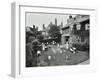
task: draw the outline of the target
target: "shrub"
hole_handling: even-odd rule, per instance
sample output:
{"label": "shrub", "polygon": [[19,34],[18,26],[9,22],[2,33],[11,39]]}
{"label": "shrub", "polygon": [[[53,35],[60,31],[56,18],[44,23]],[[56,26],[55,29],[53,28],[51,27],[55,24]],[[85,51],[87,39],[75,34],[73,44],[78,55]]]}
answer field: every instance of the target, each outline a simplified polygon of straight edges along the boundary
{"label": "shrub", "polygon": [[86,44],[73,44],[73,48],[74,46],[77,50],[82,51],[89,51],[89,44],[85,43]]}

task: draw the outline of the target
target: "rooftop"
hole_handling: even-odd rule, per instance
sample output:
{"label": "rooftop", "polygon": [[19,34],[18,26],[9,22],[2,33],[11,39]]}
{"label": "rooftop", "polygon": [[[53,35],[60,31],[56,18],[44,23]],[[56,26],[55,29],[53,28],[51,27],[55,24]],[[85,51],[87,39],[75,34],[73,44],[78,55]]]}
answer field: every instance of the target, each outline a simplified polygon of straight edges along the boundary
{"label": "rooftop", "polygon": [[83,22],[87,20],[89,20],[89,16],[85,15],[83,16],[77,15],[77,16],[73,18],[75,19],[71,22],[66,24],[62,29],[63,30],[70,28],[69,26],[71,26],[77,23]]}

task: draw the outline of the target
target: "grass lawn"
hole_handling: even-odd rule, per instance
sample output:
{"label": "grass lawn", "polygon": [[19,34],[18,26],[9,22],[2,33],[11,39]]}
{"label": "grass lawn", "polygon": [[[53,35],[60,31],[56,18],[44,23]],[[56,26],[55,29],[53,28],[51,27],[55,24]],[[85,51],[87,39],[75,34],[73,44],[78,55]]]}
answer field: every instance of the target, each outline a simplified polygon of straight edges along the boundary
{"label": "grass lawn", "polygon": [[[88,52],[85,52],[79,51],[75,54],[73,54],[68,50],[65,49],[65,51],[64,49],[62,53],[59,52],[61,51],[56,51],[56,53],[54,53],[52,49],[56,50],[58,48],[56,46],[52,46],[52,48],[50,48],[46,51],[41,53],[43,54],[38,58],[39,64],[39,66],[51,66],[64,65],[75,65],[80,63],[89,59]],[[51,56],[51,59],[49,60],[48,61],[48,56]],[[69,58],[67,60],[66,57],[67,57]],[[71,56],[69,57],[67,56]]]}
{"label": "grass lawn", "polygon": [[69,60],[67,60],[66,64],[69,65],[73,65],[78,64],[85,61],[89,59],[89,57],[88,52],[86,52],[78,51],[78,52],[70,57]]}

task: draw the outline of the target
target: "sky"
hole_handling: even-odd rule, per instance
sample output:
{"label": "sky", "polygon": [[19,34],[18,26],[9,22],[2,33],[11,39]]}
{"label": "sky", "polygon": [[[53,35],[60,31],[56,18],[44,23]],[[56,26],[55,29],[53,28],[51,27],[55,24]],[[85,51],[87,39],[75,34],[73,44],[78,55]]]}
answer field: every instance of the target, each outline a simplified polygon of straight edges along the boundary
{"label": "sky", "polygon": [[47,14],[41,13],[26,13],[26,28],[28,26],[32,27],[33,25],[38,26],[38,29],[41,30],[42,30],[42,26],[44,23],[46,28],[50,23],[51,21],[54,25],[55,21],[55,17],[57,20],[57,25],[58,25],[62,24],[60,23],[63,22],[63,25],[67,24],[67,20],[69,16],[68,14],[64,15],[66,14],[61,15],[63,14],[51,14],[45,13]]}

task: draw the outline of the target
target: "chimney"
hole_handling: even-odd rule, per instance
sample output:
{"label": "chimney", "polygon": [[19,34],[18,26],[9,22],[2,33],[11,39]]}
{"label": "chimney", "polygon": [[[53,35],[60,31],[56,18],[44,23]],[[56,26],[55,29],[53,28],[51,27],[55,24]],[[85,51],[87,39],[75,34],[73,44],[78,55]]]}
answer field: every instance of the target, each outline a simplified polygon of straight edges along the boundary
{"label": "chimney", "polygon": [[57,27],[57,19],[55,17],[55,24]]}
{"label": "chimney", "polygon": [[63,22],[61,22],[61,27],[63,27]]}
{"label": "chimney", "polygon": [[33,29],[35,29],[35,25],[33,25]]}
{"label": "chimney", "polygon": [[36,28],[37,32],[38,30],[38,25]]}
{"label": "chimney", "polygon": [[45,28],[45,24],[43,24],[43,31]]}
{"label": "chimney", "polygon": [[73,18],[72,17],[72,15],[69,15],[69,19]]}

